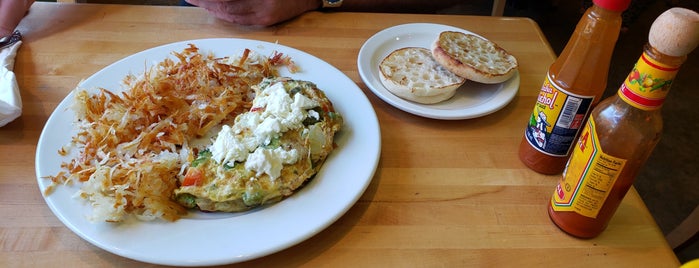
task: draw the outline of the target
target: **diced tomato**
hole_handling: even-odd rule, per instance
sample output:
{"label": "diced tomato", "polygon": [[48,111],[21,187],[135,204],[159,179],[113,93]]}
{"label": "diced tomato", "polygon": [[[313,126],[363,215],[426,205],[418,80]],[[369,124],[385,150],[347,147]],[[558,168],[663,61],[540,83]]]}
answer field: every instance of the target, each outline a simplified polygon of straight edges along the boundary
{"label": "diced tomato", "polygon": [[202,172],[198,169],[194,168],[190,168],[187,172],[182,183],[182,186],[199,186],[202,184],[203,180],[203,176]]}

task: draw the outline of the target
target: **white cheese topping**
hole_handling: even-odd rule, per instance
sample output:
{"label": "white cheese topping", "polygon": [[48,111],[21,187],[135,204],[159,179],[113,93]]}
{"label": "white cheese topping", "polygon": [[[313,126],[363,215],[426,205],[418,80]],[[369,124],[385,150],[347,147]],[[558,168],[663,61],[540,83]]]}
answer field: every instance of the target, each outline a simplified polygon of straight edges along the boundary
{"label": "white cheese topping", "polygon": [[247,161],[245,163],[245,168],[252,171],[256,171],[256,175],[259,176],[265,173],[274,179],[280,177],[283,164],[292,164],[298,160],[298,152],[294,149],[287,151],[280,147],[273,149],[257,148],[253,153],[248,155]]}
{"label": "white cheese topping", "polygon": [[237,139],[231,127],[227,125],[224,125],[218,134],[218,136],[210,148],[212,155],[213,159],[219,163],[227,163],[237,161],[242,161],[246,159],[248,150],[244,144]]}
{"label": "white cheese topping", "polygon": [[[293,99],[285,89],[283,83],[274,83],[264,90],[254,99],[252,107],[261,109],[257,111],[253,111],[239,115],[232,127],[224,125],[210,148],[213,160],[219,163],[232,165],[235,161],[241,162],[246,161],[245,168],[256,172],[258,176],[266,172],[273,180],[280,176],[283,164],[294,164],[298,159],[298,152],[294,149],[287,151],[281,148],[267,149],[261,147],[269,144],[283,133],[291,129],[295,129],[303,126],[303,121],[309,114],[306,110],[319,106],[318,102],[311,99],[301,94],[295,94]],[[318,113],[311,110],[310,116],[319,119]]]}

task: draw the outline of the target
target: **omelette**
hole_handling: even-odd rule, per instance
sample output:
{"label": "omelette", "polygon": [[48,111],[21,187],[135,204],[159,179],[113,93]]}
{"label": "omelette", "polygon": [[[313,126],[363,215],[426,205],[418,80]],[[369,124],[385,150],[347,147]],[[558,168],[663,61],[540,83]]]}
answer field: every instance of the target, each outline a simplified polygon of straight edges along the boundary
{"label": "omelette", "polygon": [[177,202],[188,208],[197,208],[204,211],[215,211],[232,212],[243,211],[263,205],[277,202],[292,194],[315,175],[335,146],[334,137],[343,125],[343,118],[334,108],[331,102],[315,84],[310,82],[277,77],[264,79],[261,83],[254,87],[255,95],[250,110],[237,116],[232,125],[223,125],[211,145],[200,151],[188,167],[179,188],[174,191]]}

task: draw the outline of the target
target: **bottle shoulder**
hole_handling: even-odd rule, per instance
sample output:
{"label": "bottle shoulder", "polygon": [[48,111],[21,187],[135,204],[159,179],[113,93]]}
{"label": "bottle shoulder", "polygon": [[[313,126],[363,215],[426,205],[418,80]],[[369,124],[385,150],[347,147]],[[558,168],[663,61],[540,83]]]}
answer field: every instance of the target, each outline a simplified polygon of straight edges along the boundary
{"label": "bottle shoulder", "polygon": [[560,55],[550,67],[551,78],[559,85],[569,91],[578,94],[600,97],[606,87],[608,72],[612,56],[618,37],[622,21],[620,13],[614,12],[600,8],[591,7],[583,16],[578,23],[574,31]]}
{"label": "bottle shoulder", "polygon": [[639,152],[643,151],[655,145],[659,140],[662,133],[663,123],[662,115],[660,109],[648,111],[636,108],[628,104],[616,95],[602,101],[591,113],[590,118],[594,121],[596,133],[599,139],[601,145],[608,153],[622,157],[632,157]]}
{"label": "bottle shoulder", "polygon": [[601,101],[597,107],[592,111],[591,116],[595,117],[599,124],[608,124],[616,128],[620,126],[633,125],[639,125],[645,128],[657,129],[657,128],[662,127],[662,114],[660,109],[652,110],[645,110],[639,109],[627,103],[616,94]]}

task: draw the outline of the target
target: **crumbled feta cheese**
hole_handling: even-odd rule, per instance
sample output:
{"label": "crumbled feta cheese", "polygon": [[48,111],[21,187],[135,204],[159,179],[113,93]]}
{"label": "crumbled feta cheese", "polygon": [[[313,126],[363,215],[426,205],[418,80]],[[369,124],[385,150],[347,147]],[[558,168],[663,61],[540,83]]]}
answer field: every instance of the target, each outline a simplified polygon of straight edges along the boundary
{"label": "crumbled feta cheese", "polygon": [[319,106],[318,102],[307,97],[307,96],[300,94],[296,94],[294,98],[294,103],[293,107],[297,109],[310,109]]}
{"label": "crumbled feta cheese", "polygon": [[230,162],[239,161],[243,161],[247,156],[248,151],[245,147],[243,143],[239,142],[236,136],[230,126],[224,125],[222,128],[213,144],[211,145],[210,150],[212,154],[212,157],[216,162],[225,164]]}
{"label": "crumbled feta cheese", "polygon": [[254,131],[254,134],[257,138],[257,142],[264,145],[269,144],[273,137],[278,136],[282,129],[281,123],[279,119],[275,117],[267,117],[258,126]]}
{"label": "crumbled feta cheese", "polygon": [[316,120],[320,120],[320,114],[317,112],[313,110],[309,110],[308,112],[309,116],[315,119]]}
{"label": "crumbled feta cheese", "polygon": [[294,149],[287,151],[281,148],[269,149],[261,148],[257,148],[253,153],[249,155],[246,161],[245,166],[246,170],[255,171],[257,176],[259,176],[266,172],[272,179],[278,178],[281,174],[283,164],[292,164],[298,160],[298,152]]}
{"label": "crumbled feta cheese", "polygon": [[210,148],[213,160],[222,164],[228,164],[235,161],[241,162],[246,161],[245,168],[256,172],[258,176],[265,173],[274,179],[280,176],[282,165],[295,163],[298,158],[298,152],[294,149],[287,151],[281,148],[267,149],[261,147],[270,144],[273,139],[277,138],[290,129],[296,129],[303,126],[302,122],[307,115],[319,120],[320,116],[317,112],[309,109],[319,106],[318,102],[311,99],[301,94],[295,94],[293,99],[286,90],[283,83],[275,83],[266,88],[254,99],[252,107],[260,107],[259,111],[245,113],[240,115],[233,126],[223,126],[216,139]]}

